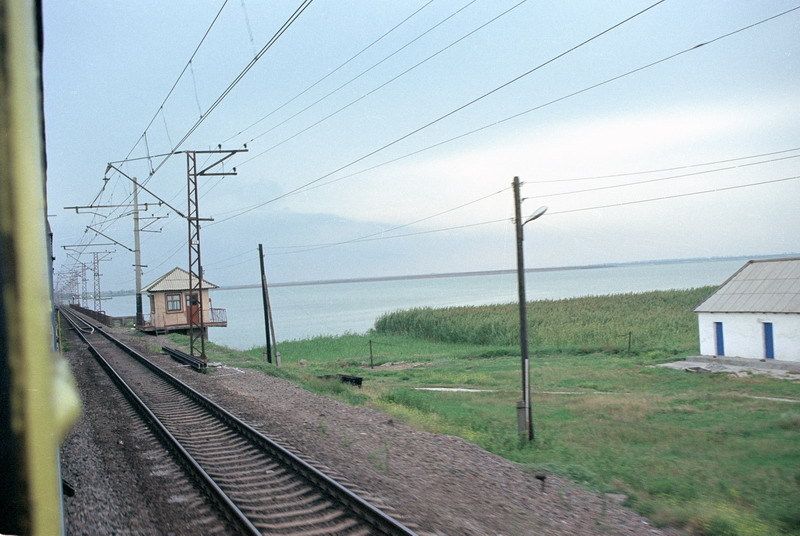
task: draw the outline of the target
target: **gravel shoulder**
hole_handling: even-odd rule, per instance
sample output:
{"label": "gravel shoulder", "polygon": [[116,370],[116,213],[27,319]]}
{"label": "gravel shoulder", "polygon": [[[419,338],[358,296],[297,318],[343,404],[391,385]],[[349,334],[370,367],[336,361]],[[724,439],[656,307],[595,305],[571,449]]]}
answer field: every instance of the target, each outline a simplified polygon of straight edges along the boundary
{"label": "gravel shoulder", "polygon": [[747,377],[751,375],[763,375],[771,378],[795,381],[800,381],[800,362],[751,359],[745,358],[723,357],[695,356],[681,360],[657,365],[661,367],[698,373],[722,373],[737,377]]}
{"label": "gravel shoulder", "polygon": [[73,497],[64,497],[64,519],[66,535],[130,534],[145,535],[166,535],[228,534],[230,528],[213,513],[205,498],[195,490],[180,468],[163,449],[155,437],[120,393],[80,340],[72,334],[69,338],[70,349],[65,354],[77,383],[83,406],[82,415],[61,446],[61,476],[76,490]]}
{"label": "gravel shoulder", "polygon": [[451,535],[680,535],[672,529],[656,529],[646,519],[621,505],[614,497],[593,493],[561,477],[548,475],[544,489],[531,471],[458,438],[419,431],[371,408],[351,406],[330,398],[311,393],[288,381],[248,369],[215,368],[206,374],[197,373],[160,354],[147,351],[169,341],[150,337],[142,338],[118,330],[135,347],[149,354],[155,362],[225,407],[252,425],[352,488],[422,534]]}

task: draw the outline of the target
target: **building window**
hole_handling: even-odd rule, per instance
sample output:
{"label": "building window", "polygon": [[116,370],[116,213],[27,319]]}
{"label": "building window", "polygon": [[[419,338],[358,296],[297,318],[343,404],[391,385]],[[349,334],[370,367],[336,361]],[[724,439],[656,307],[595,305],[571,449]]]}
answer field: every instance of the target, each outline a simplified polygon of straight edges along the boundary
{"label": "building window", "polygon": [[181,294],[166,294],[166,308],[168,312],[182,311],[181,302]]}

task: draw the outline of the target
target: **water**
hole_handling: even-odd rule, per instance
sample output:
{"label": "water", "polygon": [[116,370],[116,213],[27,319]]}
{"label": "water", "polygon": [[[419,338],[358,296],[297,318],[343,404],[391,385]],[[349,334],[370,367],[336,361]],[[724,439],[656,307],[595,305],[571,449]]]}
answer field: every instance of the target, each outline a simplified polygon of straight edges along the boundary
{"label": "water", "polygon": [[[379,315],[399,309],[428,306],[437,307],[515,302],[517,298],[516,277],[513,273],[475,276],[279,287],[269,289],[278,341],[347,333],[362,333],[370,329]],[[721,283],[743,264],[742,260],[688,262],[676,264],[655,264],[526,273],[527,296],[529,300],[561,298],[654,290],[681,289]],[[228,326],[224,328],[210,328],[210,340],[241,350],[264,344],[263,314],[260,288],[211,291],[213,306],[227,309]],[[115,297],[103,303],[107,313],[116,316],[133,314],[135,308],[133,295]]]}

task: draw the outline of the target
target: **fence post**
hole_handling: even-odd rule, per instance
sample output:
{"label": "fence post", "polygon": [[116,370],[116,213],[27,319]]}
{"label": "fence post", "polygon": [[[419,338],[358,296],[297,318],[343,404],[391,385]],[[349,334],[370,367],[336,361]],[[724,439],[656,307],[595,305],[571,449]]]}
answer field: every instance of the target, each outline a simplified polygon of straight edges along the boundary
{"label": "fence post", "polygon": [[631,350],[632,331],[629,331],[628,336],[628,342],[627,353],[630,354]]}
{"label": "fence post", "polygon": [[373,355],[373,346],[371,338],[369,341],[370,366],[370,368],[374,368]]}

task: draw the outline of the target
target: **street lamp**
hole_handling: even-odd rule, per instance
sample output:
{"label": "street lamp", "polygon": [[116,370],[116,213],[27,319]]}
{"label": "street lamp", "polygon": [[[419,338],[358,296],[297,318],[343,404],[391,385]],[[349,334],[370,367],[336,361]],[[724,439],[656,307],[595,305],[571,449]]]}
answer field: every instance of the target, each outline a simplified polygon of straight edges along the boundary
{"label": "street lamp", "polygon": [[534,430],[532,412],[530,380],[530,363],[528,347],[526,298],[525,285],[523,242],[523,226],[528,223],[542,216],[547,210],[546,206],[539,207],[533,214],[524,221],[522,220],[521,211],[520,182],[518,177],[514,177],[512,185],[514,193],[516,238],[517,244],[517,270],[519,301],[520,333],[522,390],[522,400],[517,404],[518,428],[520,437],[529,441],[534,440]]}

